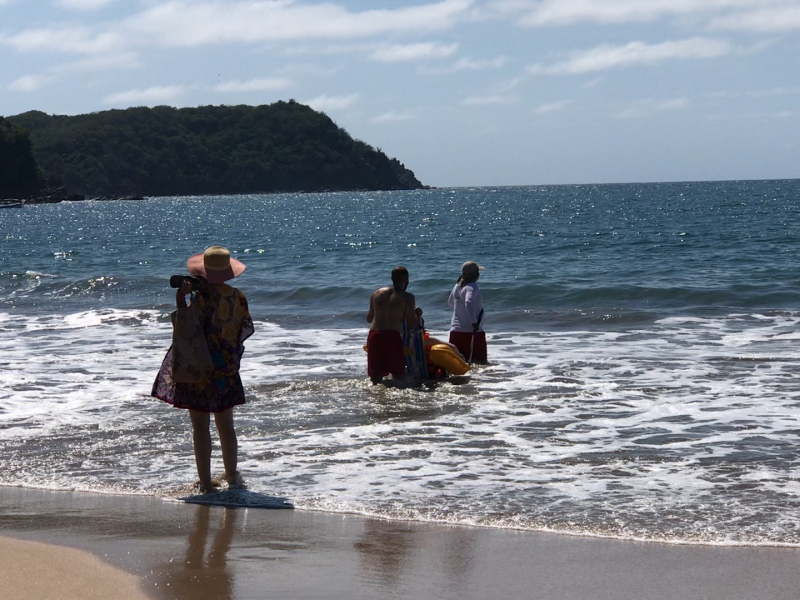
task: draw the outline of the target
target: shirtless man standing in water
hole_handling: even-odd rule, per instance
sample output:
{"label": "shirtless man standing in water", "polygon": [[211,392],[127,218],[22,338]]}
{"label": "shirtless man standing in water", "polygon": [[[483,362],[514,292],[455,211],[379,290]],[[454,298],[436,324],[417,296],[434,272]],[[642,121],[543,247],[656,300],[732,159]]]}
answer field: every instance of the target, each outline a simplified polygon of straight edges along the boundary
{"label": "shirtless man standing in water", "polygon": [[380,288],[372,294],[368,313],[366,319],[370,326],[367,344],[368,360],[368,374],[373,384],[379,384],[385,375],[391,374],[395,378],[402,377],[405,371],[405,360],[404,347],[401,335],[404,318],[408,330],[413,331],[417,324],[414,296],[405,291],[409,281],[409,275],[406,267],[395,267],[391,275],[393,286]]}

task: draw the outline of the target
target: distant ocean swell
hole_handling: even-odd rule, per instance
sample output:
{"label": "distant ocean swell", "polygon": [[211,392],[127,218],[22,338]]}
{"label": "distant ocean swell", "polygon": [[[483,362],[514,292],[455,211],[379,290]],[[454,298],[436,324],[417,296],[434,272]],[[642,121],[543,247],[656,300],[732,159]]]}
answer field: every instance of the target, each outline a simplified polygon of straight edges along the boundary
{"label": "distant ocean swell", "polygon": [[[601,286],[582,287],[574,284],[542,284],[508,285],[492,282],[482,288],[492,299],[492,321],[496,327],[516,327],[524,324],[535,327],[563,326],[566,322],[587,325],[594,319],[598,324],[652,321],[675,314],[723,314],[729,310],[793,306],[799,291],[788,284],[747,285],[735,283],[724,286],[691,287]],[[166,304],[164,278],[150,277],[140,280],[108,274],[88,278],[70,279],[52,273],[28,271],[24,272],[0,272],[0,288],[4,292],[0,304],[34,311],[77,310],[89,303],[99,302],[128,306],[149,299],[153,307]],[[281,288],[273,285],[263,288],[243,285],[254,313],[268,314],[280,323],[311,326],[341,318],[342,324],[354,325],[362,321],[372,289],[362,286],[333,285]],[[452,282],[442,281],[427,282],[410,287],[417,295],[418,304],[426,310],[426,322],[433,327],[445,328],[450,324],[446,301]],[[320,314],[320,307],[328,307],[328,314]]]}

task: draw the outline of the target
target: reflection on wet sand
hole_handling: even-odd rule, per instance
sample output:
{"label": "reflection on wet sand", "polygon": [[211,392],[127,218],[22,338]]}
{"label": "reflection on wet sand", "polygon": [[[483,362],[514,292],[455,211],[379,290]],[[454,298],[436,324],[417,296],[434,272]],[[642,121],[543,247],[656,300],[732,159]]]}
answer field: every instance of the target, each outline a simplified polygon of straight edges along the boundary
{"label": "reflection on wet sand", "polygon": [[[359,553],[362,580],[386,593],[400,593],[404,590],[427,587],[419,578],[420,573],[439,572],[441,579],[440,583],[451,592],[469,594],[476,542],[475,531],[466,529],[455,529],[447,535],[439,535],[439,532],[419,528],[408,523],[396,523],[379,520],[365,520],[363,532],[353,546]],[[428,585],[437,578],[428,577]]]}
{"label": "reflection on wet sand", "polygon": [[354,544],[354,548],[359,551],[362,565],[365,570],[365,580],[376,580],[387,588],[396,587],[402,578],[403,571],[416,546],[415,531],[401,523],[396,524],[373,520],[366,520],[364,532],[360,539]]}
{"label": "reflection on wet sand", "polygon": [[[196,506],[195,523],[187,538],[184,557],[175,557],[161,567],[153,578],[158,596],[165,598],[213,598],[217,600],[233,600],[233,577],[229,570],[226,558],[234,536],[237,513],[235,509],[216,509],[206,506]],[[217,520],[219,526],[207,551],[212,511]]]}
{"label": "reflection on wet sand", "polygon": [[469,577],[473,570],[475,559],[476,531],[469,529],[461,529],[455,528],[450,535],[446,537],[447,543],[442,552],[443,574],[447,577],[451,590],[467,594]]}

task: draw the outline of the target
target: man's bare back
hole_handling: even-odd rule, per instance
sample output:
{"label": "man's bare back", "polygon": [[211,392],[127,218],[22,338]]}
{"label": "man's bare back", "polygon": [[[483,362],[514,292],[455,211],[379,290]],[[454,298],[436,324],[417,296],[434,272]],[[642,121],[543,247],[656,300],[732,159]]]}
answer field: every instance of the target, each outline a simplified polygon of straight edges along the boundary
{"label": "man's bare back", "polygon": [[408,281],[407,275],[398,277],[393,273],[393,286],[380,288],[371,295],[369,311],[366,319],[370,324],[370,330],[393,330],[402,331],[404,318],[406,320],[407,328],[413,331],[417,324],[417,318],[415,312],[415,299],[413,295],[405,291]]}
{"label": "man's bare back", "polygon": [[415,300],[414,296],[406,292],[396,290],[393,286],[377,289],[372,295],[367,320],[370,324],[370,330],[394,330],[401,331],[403,326],[403,320],[406,319],[408,328],[412,330],[416,327],[416,318],[414,314]]}

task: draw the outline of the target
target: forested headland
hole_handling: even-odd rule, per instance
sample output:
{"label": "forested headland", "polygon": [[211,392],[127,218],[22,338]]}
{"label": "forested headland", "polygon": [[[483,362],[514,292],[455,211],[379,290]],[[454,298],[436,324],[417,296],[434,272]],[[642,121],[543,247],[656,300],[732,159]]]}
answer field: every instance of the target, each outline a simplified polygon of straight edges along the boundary
{"label": "forested headland", "polygon": [[[64,186],[70,191],[92,196],[145,195],[149,196],[314,191],[418,189],[424,187],[404,164],[350,135],[324,114],[292,100],[259,106],[208,106],[178,109],[166,106],[129,108],[74,116],[49,115],[35,110],[0,120],[0,158],[10,138],[15,156],[31,155],[25,149],[26,139],[36,163],[19,166],[15,172],[28,174],[38,166],[38,181],[41,186]],[[7,192],[0,170],[0,195]]]}
{"label": "forested headland", "polygon": [[0,199],[24,196],[38,192],[42,184],[33,153],[30,138],[27,131],[14,125],[10,121],[0,117]]}

